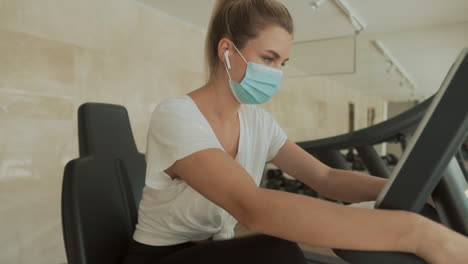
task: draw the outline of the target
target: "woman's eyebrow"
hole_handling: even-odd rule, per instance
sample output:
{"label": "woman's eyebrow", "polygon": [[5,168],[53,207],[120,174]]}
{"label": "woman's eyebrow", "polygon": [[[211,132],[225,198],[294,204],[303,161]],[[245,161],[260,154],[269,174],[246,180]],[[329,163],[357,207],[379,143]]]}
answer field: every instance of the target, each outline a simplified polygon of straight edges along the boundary
{"label": "woman's eyebrow", "polygon": [[[275,58],[276,59],[280,58],[280,56],[276,51],[272,50],[266,50],[266,51],[271,53]],[[285,62],[289,60],[290,59],[288,58],[283,61]]]}

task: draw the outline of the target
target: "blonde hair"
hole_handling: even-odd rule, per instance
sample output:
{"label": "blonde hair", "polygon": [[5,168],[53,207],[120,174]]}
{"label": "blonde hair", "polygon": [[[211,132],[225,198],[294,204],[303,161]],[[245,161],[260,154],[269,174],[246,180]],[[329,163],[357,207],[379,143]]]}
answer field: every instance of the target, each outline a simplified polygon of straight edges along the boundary
{"label": "blonde hair", "polygon": [[213,12],[205,42],[205,56],[207,72],[207,81],[211,80],[219,64],[218,53],[218,43],[223,38],[229,38],[235,44],[238,49],[242,49],[249,40],[254,39],[259,36],[260,31],[271,25],[276,25],[281,27],[292,35],[294,30],[292,17],[286,7],[276,0],[218,0]]}

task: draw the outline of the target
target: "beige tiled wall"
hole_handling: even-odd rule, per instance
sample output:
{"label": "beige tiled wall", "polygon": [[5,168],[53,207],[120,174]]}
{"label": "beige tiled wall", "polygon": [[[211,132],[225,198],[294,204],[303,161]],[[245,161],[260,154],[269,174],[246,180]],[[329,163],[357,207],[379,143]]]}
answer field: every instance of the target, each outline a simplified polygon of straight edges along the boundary
{"label": "beige tiled wall", "polygon": [[307,78],[286,78],[283,83],[282,87],[271,101],[267,102],[264,106],[268,111],[272,113],[291,139],[297,141],[316,139],[327,137],[348,132],[348,102],[352,101],[356,104],[355,117],[355,129],[363,128],[367,126],[367,107],[375,107],[376,111],[376,116],[375,123],[382,121],[383,114],[384,100],[378,97],[364,95],[359,91],[346,87],[341,83],[325,77],[309,77]]}
{"label": "beige tiled wall", "polygon": [[[131,0],[72,1],[54,0],[0,0],[0,263],[5,264],[45,263],[49,264],[66,262],[61,232],[60,199],[63,169],[66,162],[78,156],[76,110],[81,103],[90,101],[122,104],[128,108],[139,151],[144,152],[148,118],[155,105],[164,98],[181,95],[201,85],[204,80],[202,55],[204,32],[192,26],[141,5]],[[307,79],[286,79],[280,92],[266,105],[293,140],[303,140],[328,136],[347,131],[347,100],[357,101],[359,111],[358,128],[365,125],[365,108],[369,105],[376,106],[378,118],[383,104],[381,99],[366,97],[326,78],[311,78]]]}

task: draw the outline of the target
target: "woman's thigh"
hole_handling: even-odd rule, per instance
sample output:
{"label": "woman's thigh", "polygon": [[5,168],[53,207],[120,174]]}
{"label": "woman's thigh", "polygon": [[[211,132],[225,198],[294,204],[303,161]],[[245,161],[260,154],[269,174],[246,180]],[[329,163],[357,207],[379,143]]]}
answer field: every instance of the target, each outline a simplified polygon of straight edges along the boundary
{"label": "woman's thigh", "polygon": [[238,264],[264,264],[305,264],[306,262],[302,251],[296,243],[286,240],[266,235],[260,234],[220,241],[214,241],[202,244],[198,244],[182,249],[159,260],[154,261],[152,264],[198,263],[211,264],[211,263]]}
{"label": "woman's thigh", "polygon": [[190,242],[183,243],[175,245],[165,246],[152,246],[140,243],[132,239],[130,242],[128,251],[123,261],[123,264],[151,264],[154,260],[163,258],[185,248],[190,247],[194,245],[194,243]]}

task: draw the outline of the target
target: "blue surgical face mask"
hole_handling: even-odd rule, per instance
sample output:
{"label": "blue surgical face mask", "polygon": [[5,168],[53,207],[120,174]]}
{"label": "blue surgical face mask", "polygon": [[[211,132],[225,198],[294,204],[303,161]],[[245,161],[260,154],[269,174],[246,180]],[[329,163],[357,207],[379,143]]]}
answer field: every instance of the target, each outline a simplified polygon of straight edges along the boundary
{"label": "blue surgical face mask", "polygon": [[231,90],[238,102],[242,104],[262,104],[268,101],[277,91],[281,83],[283,71],[275,68],[251,62],[247,62],[246,60],[234,44],[233,45],[236,50],[245,62],[247,65],[245,76],[240,83],[238,83],[232,80],[229,72],[230,64],[227,60],[228,67],[225,63],[226,70],[228,74]]}

